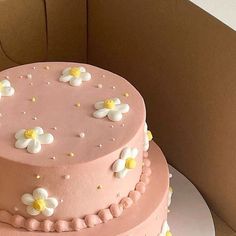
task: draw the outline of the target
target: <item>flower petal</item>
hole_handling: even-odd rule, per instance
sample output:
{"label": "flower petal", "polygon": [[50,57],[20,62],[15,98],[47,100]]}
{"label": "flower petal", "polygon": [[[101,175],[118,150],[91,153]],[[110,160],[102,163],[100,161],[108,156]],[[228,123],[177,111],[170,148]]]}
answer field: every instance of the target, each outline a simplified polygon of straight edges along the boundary
{"label": "flower petal", "polygon": [[113,121],[120,121],[122,118],[122,113],[119,111],[114,110],[110,110],[108,114],[108,118]]}
{"label": "flower petal", "polygon": [[120,158],[124,160],[130,157],[131,155],[131,148],[127,147],[123,149],[121,153]]}
{"label": "flower petal", "polygon": [[35,216],[40,214],[40,212],[35,209],[31,206],[27,206],[26,210],[29,215]]}
{"label": "flower petal", "polygon": [[95,107],[96,109],[100,109],[104,108],[104,101],[100,101],[95,103]]}
{"label": "flower petal", "polygon": [[52,208],[45,208],[44,212],[43,210],[42,213],[43,215],[47,217],[52,216],[54,212],[54,209]]}
{"label": "flower petal", "polygon": [[120,111],[122,113],[127,113],[128,112],[130,108],[128,104],[118,104],[120,105],[116,105],[116,110]]}
{"label": "flower petal", "polygon": [[167,222],[168,221],[164,221],[162,228],[162,231],[160,231],[164,234],[168,231],[170,230],[169,226]]}
{"label": "flower petal", "polygon": [[27,147],[32,140],[33,139],[27,139],[23,138],[21,139],[22,138],[18,139],[15,143],[15,147],[21,149],[23,149]]}
{"label": "flower petal", "polygon": [[115,173],[116,177],[120,178],[124,178],[128,172],[128,170],[126,169],[121,170],[123,171],[117,172]]}
{"label": "flower petal", "polygon": [[85,68],[81,66],[80,68],[79,66],[80,72],[86,72],[86,69]]}
{"label": "flower petal", "polygon": [[46,206],[47,208],[51,208],[54,209],[58,206],[58,202],[57,199],[53,198],[48,198],[45,200]]}
{"label": "flower petal", "polygon": [[33,198],[32,194],[27,194],[29,193],[22,195],[21,200],[25,205],[32,205],[33,201],[34,203],[34,198]]}
{"label": "flower petal", "polygon": [[101,108],[103,109],[100,109],[94,112],[93,115],[95,118],[105,118],[103,117],[107,116],[107,114],[108,114],[110,110],[106,108]]}
{"label": "flower petal", "polygon": [[144,128],[144,132],[146,133],[148,129],[147,123],[145,121]]}
{"label": "flower petal", "polygon": [[122,104],[121,103],[121,102],[119,98],[114,98],[111,100],[113,100],[116,105]]}
{"label": "flower petal", "polygon": [[49,144],[53,142],[54,140],[54,138],[52,134],[47,133],[39,135],[38,140],[39,140],[41,144]]}
{"label": "flower petal", "polygon": [[38,188],[33,191],[33,195],[34,199],[37,199],[35,200],[40,199],[47,199],[48,198],[48,194],[46,190],[43,188]]}
{"label": "flower petal", "polygon": [[24,138],[24,132],[27,130],[24,129],[19,130],[15,135],[16,140],[17,139]]}
{"label": "flower petal", "polygon": [[12,96],[15,92],[14,88],[10,87],[3,87],[1,90],[2,97],[3,96]]}
{"label": "flower petal", "polygon": [[39,140],[36,139],[34,140],[31,139],[31,140],[27,147],[27,151],[34,154],[40,152],[41,148],[41,144]]}
{"label": "flower petal", "polygon": [[87,72],[81,72],[80,78],[81,76],[82,81],[89,81],[91,78],[91,74]]}
{"label": "flower petal", "polygon": [[67,82],[71,80],[73,77],[74,76],[68,75],[62,75],[59,79],[59,81],[63,82]]}
{"label": "flower petal", "polygon": [[66,68],[62,71],[63,76],[64,75],[68,75],[70,70],[71,70],[71,67],[68,67]]}
{"label": "flower petal", "polygon": [[39,135],[43,134],[44,132],[42,128],[40,127],[35,127],[34,129],[37,133]]}
{"label": "flower petal", "polygon": [[75,86],[80,86],[82,82],[82,80],[79,76],[79,78],[75,78],[73,77],[70,81],[70,85]]}
{"label": "flower petal", "polygon": [[134,158],[136,158],[138,154],[138,152],[139,152],[137,148],[132,148],[131,151],[131,156]]}
{"label": "flower petal", "polygon": [[10,81],[8,80],[2,80],[1,83],[3,86],[4,87],[10,87],[11,85]]}
{"label": "flower petal", "polygon": [[115,161],[112,166],[112,171],[115,172],[119,172],[125,168],[125,161],[123,159],[119,159]]}

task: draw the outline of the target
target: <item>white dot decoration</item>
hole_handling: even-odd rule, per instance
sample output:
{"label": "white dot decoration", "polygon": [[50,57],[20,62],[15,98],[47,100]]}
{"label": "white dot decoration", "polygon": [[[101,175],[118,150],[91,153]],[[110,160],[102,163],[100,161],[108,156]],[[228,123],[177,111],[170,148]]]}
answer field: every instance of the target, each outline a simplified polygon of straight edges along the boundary
{"label": "white dot decoration", "polygon": [[60,201],[62,204],[64,200],[62,199]]}
{"label": "white dot decoration", "polygon": [[33,82],[31,82],[30,85],[33,86]]}
{"label": "white dot decoration", "polygon": [[37,68],[35,66],[31,69],[35,70]]}
{"label": "white dot decoration", "polygon": [[53,127],[54,130],[57,130],[57,127]]}
{"label": "white dot decoration", "polygon": [[37,120],[38,118],[37,117],[33,117],[33,120]]}
{"label": "white dot decoration", "polygon": [[47,84],[50,85],[51,84],[48,80]]}
{"label": "white dot decoration", "polygon": [[82,131],[79,135],[80,138],[84,138],[85,137],[85,133],[83,132]]}
{"label": "white dot decoration", "polygon": [[65,175],[64,178],[66,180],[68,180],[72,177],[69,175]]}
{"label": "white dot decoration", "polygon": [[19,211],[19,208],[15,206],[14,209],[14,211]]}
{"label": "white dot decoration", "polygon": [[114,125],[109,126],[112,128],[114,128]]}
{"label": "white dot decoration", "polygon": [[99,144],[98,147],[101,148],[102,146],[102,144]]}
{"label": "white dot decoration", "polygon": [[25,115],[27,113],[24,111],[21,113]]}
{"label": "white dot decoration", "polygon": [[124,127],[126,125],[124,123],[120,126]]}
{"label": "white dot decoration", "polygon": [[40,179],[42,177],[40,175],[36,175],[36,179]]}
{"label": "white dot decoration", "polygon": [[23,77],[23,75],[21,75],[20,78],[21,80]]}
{"label": "white dot decoration", "polygon": [[1,112],[0,115],[1,118],[3,116]]}
{"label": "white dot decoration", "polygon": [[27,78],[30,79],[32,79],[32,74],[27,74]]}
{"label": "white dot decoration", "polygon": [[102,84],[98,84],[97,87],[98,88],[102,88],[104,86]]}
{"label": "white dot decoration", "polygon": [[48,66],[46,66],[45,69],[48,70],[51,68]]}
{"label": "white dot decoration", "polygon": [[50,158],[53,160],[55,160],[57,158],[54,156]]}
{"label": "white dot decoration", "polygon": [[116,89],[116,87],[114,86],[112,86],[112,89]]}
{"label": "white dot decoration", "polygon": [[9,76],[5,76],[6,79],[9,79]]}
{"label": "white dot decoration", "polygon": [[110,139],[113,141],[115,141],[115,138]]}
{"label": "white dot decoration", "polygon": [[169,178],[172,178],[173,175],[170,173],[169,176]]}
{"label": "white dot decoration", "polygon": [[105,78],[106,77],[103,73],[102,77]]}

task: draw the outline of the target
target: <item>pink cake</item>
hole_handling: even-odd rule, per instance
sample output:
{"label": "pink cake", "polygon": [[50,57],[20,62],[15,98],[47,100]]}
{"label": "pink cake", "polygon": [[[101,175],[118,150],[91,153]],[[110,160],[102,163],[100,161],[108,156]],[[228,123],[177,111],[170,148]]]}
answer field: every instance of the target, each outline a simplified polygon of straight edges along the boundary
{"label": "pink cake", "polygon": [[[39,233],[46,235],[53,235],[59,232],[69,236],[79,231],[81,235],[109,235],[136,236],[153,235],[167,236],[171,235],[167,221],[167,212],[172,190],[169,190],[169,176],[168,167],[163,155],[157,146],[153,144],[149,145],[152,136],[145,122],[146,116],[145,105],[142,97],[134,87],[124,79],[108,71],[87,64],[51,62],[53,63],[38,63],[21,66],[6,70],[0,73],[0,186],[1,190],[0,199],[0,230],[11,235],[25,235],[21,232],[31,231],[26,235],[35,235]],[[122,227],[118,227],[119,221]]]}

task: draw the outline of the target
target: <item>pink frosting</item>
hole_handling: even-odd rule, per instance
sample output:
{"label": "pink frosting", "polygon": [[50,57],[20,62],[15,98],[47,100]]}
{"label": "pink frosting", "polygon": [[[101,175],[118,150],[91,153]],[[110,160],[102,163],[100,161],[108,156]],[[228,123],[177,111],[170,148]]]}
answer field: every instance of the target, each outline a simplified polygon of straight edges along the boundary
{"label": "pink frosting", "polygon": [[[113,203],[117,203],[123,198],[129,195],[130,191],[134,189],[142,174],[144,124],[146,115],[144,102],[141,95],[131,84],[121,77],[110,72],[90,65],[74,63],[47,62],[25,65],[9,69],[0,73],[0,81],[8,75],[11,85],[16,89],[13,97],[2,97],[1,101],[0,134],[0,179],[1,185],[0,208],[12,214],[19,214],[25,218],[29,217],[25,206],[20,200],[23,193],[32,193],[38,186],[47,190],[50,197],[56,197],[60,203],[51,217],[46,217],[41,214],[33,217],[38,221],[48,220],[55,222],[59,220],[70,220],[76,218],[82,218],[86,215],[95,214],[101,209],[106,209]],[[23,128],[32,128],[39,125],[47,132],[53,133],[54,141],[51,145],[43,145],[40,154],[29,154],[26,150],[16,149],[14,145],[16,140],[14,136],[17,131]],[[130,104],[130,111],[123,115],[123,119],[118,122],[112,122],[108,118],[96,119],[92,115],[95,110],[94,105],[97,101],[117,97],[124,103]],[[114,174],[111,169],[112,164],[119,158],[122,151],[126,147],[136,147],[139,151],[137,158],[137,167],[131,171],[122,179],[115,178]],[[80,87],[73,87],[66,83],[59,82],[59,78],[63,69],[73,66],[84,66],[92,76],[92,80],[82,83]],[[39,226],[47,231],[50,224]],[[71,152],[75,153],[74,157],[67,156]],[[26,74],[31,74],[33,79],[27,78]],[[82,138],[78,135],[82,132],[86,135]],[[31,98],[36,96],[36,101],[32,103]],[[33,223],[29,222],[27,227],[30,229]],[[60,226],[56,225],[54,229],[61,230]],[[102,88],[98,88],[97,84],[102,84]],[[74,105],[79,102],[80,108]],[[49,65],[49,70],[44,68]],[[127,92],[129,96],[123,96]],[[31,119],[37,116],[37,120]],[[68,175],[70,179],[64,179]],[[41,178],[36,178],[37,174]],[[15,207],[19,209],[15,212]]]}
{"label": "pink frosting", "polygon": [[[108,221],[121,216],[124,210],[131,207],[135,203],[140,199],[141,195],[145,193],[147,183],[143,182],[141,179],[145,177],[149,179],[151,172],[150,165],[151,161],[144,161],[142,171],[143,172],[141,176],[140,180],[136,185],[136,189],[130,192],[127,197],[122,198],[118,204],[111,204],[109,208],[100,210],[97,214],[86,215],[83,219],[77,218],[73,218],[75,219],[69,221],[65,220],[61,220],[53,221],[47,220],[39,221],[35,219],[31,218],[27,219],[23,216],[11,214],[6,211],[0,209],[0,222],[8,223],[14,227],[19,228],[23,228],[29,231],[57,232],[61,232],[78,231],[85,228],[90,228],[102,223],[106,223]],[[149,163],[147,167],[145,163]],[[145,172],[149,174],[147,176]]]}

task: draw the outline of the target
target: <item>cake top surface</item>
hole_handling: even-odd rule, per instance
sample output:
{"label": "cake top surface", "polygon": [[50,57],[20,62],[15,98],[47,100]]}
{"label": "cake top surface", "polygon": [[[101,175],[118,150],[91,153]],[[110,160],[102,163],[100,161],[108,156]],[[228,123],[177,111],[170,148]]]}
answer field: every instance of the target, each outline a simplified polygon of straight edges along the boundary
{"label": "cake top surface", "polygon": [[[127,81],[121,77],[113,73],[90,65],[84,64],[64,62],[47,62],[43,63],[36,63],[16,67],[0,72],[0,81],[7,79],[15,90],[14,96],[2,97],[0,101],[0,157],[10,160],[31,165],[42,166],[54,166],[89,162],[105,156],[110,153],[124,146],[136,133],[145,119],[145,106],[142,97],[136,89]],[[54,138],[53,144],[43,145],[41,151],[35,154],[30,153],[25,149],[19,149],[15,147],[16,140],[15,135],[19,130],[24,129],[29,130],[35,127],[39,127],[43,128],[44,132],[52,134]],[[96,110],[94,106],[98,101],[103,101],[115,98],[119,98],[122,104],[128,104],[130,108],[128,112],[123,115],[121,121],[112,121],[105,117],[100,119],[93,116],[93,114]],[[72,86],[68,83],[60,82],[59,80],[65,68],[84,67],[91,75],[91,80],[84,82],[79,86]]]}

